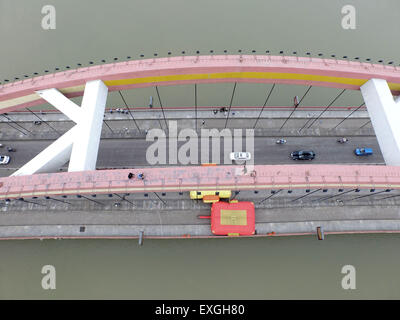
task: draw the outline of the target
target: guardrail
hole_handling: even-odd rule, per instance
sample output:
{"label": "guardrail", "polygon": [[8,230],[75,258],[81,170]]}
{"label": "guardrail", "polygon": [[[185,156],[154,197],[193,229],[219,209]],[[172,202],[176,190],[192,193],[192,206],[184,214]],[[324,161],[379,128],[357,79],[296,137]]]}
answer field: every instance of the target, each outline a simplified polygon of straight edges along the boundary
{"label": "guardrail", "polygon": [[[40,174],[25,176],[14,176],[0,179],[0,200],[30,197],[62,196],[92,194],[165,192],[181,192],[195,190],[257,190],[268,189],[272,190],[287,189],[329,189],[333,188],[344,189],[400,189],[400,167],[357,165],[256,165],[253,170],[248,167],[247,173],[243,175],[243,166],[202,166],[109,170]],[[143,173],[144,179],[128,179],[129,172],[136,177]]]}

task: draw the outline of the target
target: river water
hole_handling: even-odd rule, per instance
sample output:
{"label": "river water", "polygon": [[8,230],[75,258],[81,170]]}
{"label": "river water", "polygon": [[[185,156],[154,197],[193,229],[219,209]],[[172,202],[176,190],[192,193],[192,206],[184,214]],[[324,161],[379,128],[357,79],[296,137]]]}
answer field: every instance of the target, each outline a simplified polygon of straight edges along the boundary
{"label": "river water", "polygon": [[[86,240],[0,241],[0,298],[36,298],[40,299],[55,298],[62,299],[66,298],[157,299],[224,299],[281,299],[294,298],[313,299],[400,298],[400,256],[399,251],[400,239],[399,235],[328,235],[323,242],[309,236],[244,239],[218,239],[146,240],[140,248],[135,240]],[[44,265],[53,265],[56,270],[56,290],[43,290],[41,284],[42,277],[41,270]],[[344,276],[341,272],[343,265],[353,265],[356,271],[356,290],[342,290],[341,281]]]}
{"label": "river water", "polygon": [[[211,50],[220,54],[225,50],[230,53],[266,52],[305,55],[308,51],[313,56],[331,56],[378,60],[400,64],[400,45],[397,40],[400,23],[400,2],[396,0],[339,0],[335,1],[261,0],[202,0],[94,1],[0,0],[0,82],[47,70],[74,68],[79,63],[85,66],[92,60],[97,65],[103,58],[108,62],[132,58],[164,56],[171,50],[172,55],[186,54],[207,53]],[[84,240],[0,241],[0,298],[227,298],[400,298],[400,235],[381,235],[328,235],[324,241],[317,241],[316,237],[303,237],[254,239],[170,240],[147,240],[141,248],[135,240]],[[43,265],[53,265],[56,270],[56,290],[43,290],[41,284]],[[356,290],[344,290],[341,285],[343,265],[353,265],[356,270]],[[56,8],[56,30],[42,30],[42,7],[49,4]],[[342,6],[352,4],[356,10],[356,30],[342,29]],[[307,103],[322,103],[318,94]],[[173,89],[170,94],[172,104],[176,95]],[[291,102],[293,93],[284,91]],[[242,94],[242,105],[249,100]],[[356,102],[350,98],[342,104]],[[229,102],[229,91],[223,100]],[[216,97],[208,95],[215,104]]]}

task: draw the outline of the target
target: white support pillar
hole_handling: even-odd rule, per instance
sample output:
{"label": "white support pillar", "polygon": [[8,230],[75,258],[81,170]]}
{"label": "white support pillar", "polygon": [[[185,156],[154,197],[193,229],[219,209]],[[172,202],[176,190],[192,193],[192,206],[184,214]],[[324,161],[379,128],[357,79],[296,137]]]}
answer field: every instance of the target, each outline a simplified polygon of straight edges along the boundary
{"label": "white support pillar", "polygon": [[56,171],[69,160],[70,162],[68,171],[74,171],[95,170],[104,114],[105,106],[107,97],[108,89],[101,80],[94,80],[86,83],[84,94],[81,108],[72,102],[56,89],[48,89],[37,92],[41,97],[49,102],[75,122],[75,126],[13,174],[13,176],[28,175],[44,172],[52,172]]}
{"label": "white support pillar", "polygon": [[26,164],[13,174],[13,176],[30,175],[36,173],[52,172],[56,171],[68,161],[70,157],[72,149],[75,127],[67,132],[59,138],[44,150]]}
{"label": "white support pillar", "polygon": [[108,89],[102,81],[98,80],[96,81],[91,81],[86,84],[81,108],[83,109],[81,115],[84,121],[79,121],[75,135],[68,171],[77,171],[96,170],[96,165],[99,145],[107,96]]}
{"label": "white support pillar", "polygon": [[69,118],[76,123],[78,123],[80,118],[81,112],[80,113],[81,108],[62,94],[58,89],[52,88],[53,89],[48,89],[35,92],[40,95],[40,97],[48,102]]}
{"label": "white support pillar", "polygon": [[386,165],[399,166],[400,162],[400,102],[398,98],[395,100],[386,81],[382,79],[371,79],[361,87],[361,91],[375,132],[379,145],[385,161]]}

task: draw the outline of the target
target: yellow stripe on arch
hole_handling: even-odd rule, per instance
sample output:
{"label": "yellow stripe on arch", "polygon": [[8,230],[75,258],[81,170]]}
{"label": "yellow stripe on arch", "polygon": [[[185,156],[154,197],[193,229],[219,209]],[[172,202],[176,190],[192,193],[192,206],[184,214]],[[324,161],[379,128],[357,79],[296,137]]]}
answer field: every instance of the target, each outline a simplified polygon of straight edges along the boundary
{"label": "yellow stripe on arch", "polygon": [[[190,74],[156,76],[139,78],[128,79],[112,80],[104,81],[107,86],[120,86],[136,84],[153,83],[176,81],[202,80],[219,79],[260,79],[283,80],[298,80],[316,82],[338,83],[339,84],[352,85],[360,87],[368,81],[368,79],[356,79],[350,78],[319,75],[288,73],[262,72],[229,72],[225,73]],[[400,91],[400,83],[389,83],[390,90]]]}
{"label": "yellow stripe on arch", "polygon": [[[307,74],[268,72],[227,72],[223,73],[188,74],[186,74],[155,76],[147,77],[112,80],[104,80],[104,83],[109,87],[122,86],[140,84],[147,84],[167,82],[174,82],[196,80],[206,80],[243,79],[259,79],[282,80],[295,80],[313,82],[317,82],[334,83],[359,87],[366,83],[369,79],[360,79]],[[0,110],[31,102],[40,99],[39,95],[33,94],[2,101],[0,101]],[[84,84],[76,86],[63,88],[58,88],[63,94],[84,92]],[[400,91],[400,83],[388,83],[389,87],[392,91]]]}

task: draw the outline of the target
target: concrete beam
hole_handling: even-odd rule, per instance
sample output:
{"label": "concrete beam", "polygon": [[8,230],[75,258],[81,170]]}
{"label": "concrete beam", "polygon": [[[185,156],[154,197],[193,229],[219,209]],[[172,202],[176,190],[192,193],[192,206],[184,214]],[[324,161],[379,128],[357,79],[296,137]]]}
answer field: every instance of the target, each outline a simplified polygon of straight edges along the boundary
{"label": "concrete beam", "polygon": [[12,176],[31,175],[36,173],[51,172],[56,171],[69,160],[70,162],[68,171],[88,171],[96,169],[96,165],[105,107],[108,91],[108,89],[101,80],[96,80],[87,82],[84,93],[81,108],[64,96],[61,92],[54,88],[46,90],[38,91],[37,94],[50,103],[76,123],[75,126],[12,175]]}
{"label": "concrete beam", "polygon": [[68,161],[71,153],[73,142],[75,135],[76,129],[74,128],[67,132],[49,146],[30,161],[14,173],[13,172],[12,176],[18,176],[31,175],[35,173],[53,172],[56,171]]}
{"label": "concrete beam", "polygon": [[108,89],[101,80],[97,80],[93,81],[87,82],[82,102],[82,106],[81,119],[77,125],[77,129],[75,132],[75,136],[68,172],[79,171],[96,170],[96,165],[98,152],[105,108],[107,97]]}
{"label": "concrete beam", "polygon": [[360,87],[361,93],[362,93],[379,145],[386,164],[392,166],[400,166],[400,101],[396,98],[396,102],[390,90],[386,80],[380,79],[372,79]]}
{"label": "concrete beam", "polygon": [[58,90],[54,88],[49,89],[36,91],[37,94],[56,108],[70,119],[76,123],[78,123],[80,118],[80,110],[81,108],[72,101],[67,98]]}
{"label": "concrete beam", "polygon": [[[267,190],[328,189],[345,190],[360,189],[400,190],[400,166],[360,165],[301,165],[254,165],[254,171],[238,175],[238,168],[244,168],[240,165],[208,166],[184,166],[140,168],[75,172],[64,172],[26,176],[0,178],[0,200],[38,196],[83,195],[121,193],[175,192],[181,192],[207,190]],[[136,178],[129,180],[129,173],[133,174]],[[138,178],[140,173],[144,174],[144,180]],[[393,196],[399,195],[396,191]]]}

